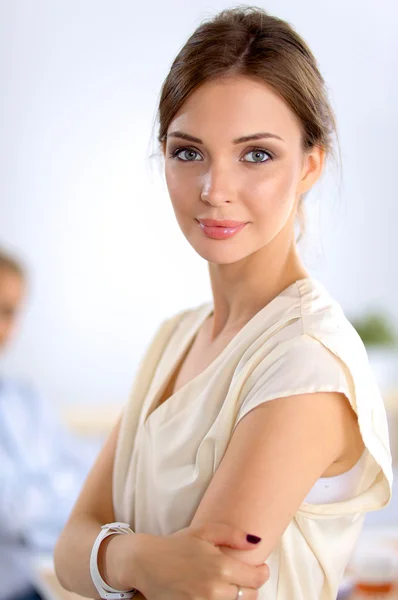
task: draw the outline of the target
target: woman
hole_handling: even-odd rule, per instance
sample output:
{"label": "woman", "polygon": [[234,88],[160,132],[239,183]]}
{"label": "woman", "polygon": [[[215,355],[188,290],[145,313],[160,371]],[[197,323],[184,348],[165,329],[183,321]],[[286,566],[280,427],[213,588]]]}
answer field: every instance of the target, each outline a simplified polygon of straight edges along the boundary
{"label": "woman", "polygon": [[[334,121],[317,64],[307,45],[288,24],[255,7],[226,10],[197,29],[178,54],[163,85],[159,108],[159,140],[165,162],[165,176],[176,218],[188,242],[208,263],[214,301],[181,312],[161,324],[140,365],[131,399],[91,473],[56,548],[55,562],[58,575],[64,587],[90,597],[123,591],[131,598],[135,590],[149,600],[201,598],[284,600],[333,600],[361,529],[365,512],[385,507],[391,496],[391,462],[383,403],[370,372],[363,344],[339,307],[322,285],[310,278],[296,250],[295,223],[301,213],[303,199],[320,176],[331,152]],[[105,528],[103,542],[99,527],[117,520],[125,523],[121,530]]]}

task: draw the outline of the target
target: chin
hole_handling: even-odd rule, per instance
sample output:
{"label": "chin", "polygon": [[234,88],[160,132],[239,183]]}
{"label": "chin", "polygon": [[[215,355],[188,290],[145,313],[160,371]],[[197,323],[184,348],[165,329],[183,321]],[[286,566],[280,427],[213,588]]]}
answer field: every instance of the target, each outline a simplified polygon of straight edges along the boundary
{"label": "chin", "polygon": [[209,241],[211,240],[200,243],[190,244],[196,253],[209,263],[218,264],[233,264],[247,257],[252,252],[243,252],[241,248],[231,246],[233,245],[228,246],[224,241]]}

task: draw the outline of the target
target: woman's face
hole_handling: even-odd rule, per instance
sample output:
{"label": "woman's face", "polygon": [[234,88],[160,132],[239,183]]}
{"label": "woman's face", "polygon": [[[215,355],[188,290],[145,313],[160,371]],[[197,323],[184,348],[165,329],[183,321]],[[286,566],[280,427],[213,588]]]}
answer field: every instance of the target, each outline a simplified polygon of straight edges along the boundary
{"label": "woman's face", "polygon": [[[183,233],[195,250],[208,261],[223,264],[235,262],[270,244],[273,239],[288,228],[293,236],[295,216],[299,197],[310,188],[320,173],[323,161],[323,152],[315,148],[313,154],[305,155],[301,148],[301,129],[293,112],[273,90],[262,82],[240,76],[205,83],[187,99],[170,124],[164,146],[166,180],[175,215]],[[215,240],[212,233],[201,226],[200,221],[205,219],[240,221],[247,224],[231,237]],[[259,139],[242,139],[255,135]]]}

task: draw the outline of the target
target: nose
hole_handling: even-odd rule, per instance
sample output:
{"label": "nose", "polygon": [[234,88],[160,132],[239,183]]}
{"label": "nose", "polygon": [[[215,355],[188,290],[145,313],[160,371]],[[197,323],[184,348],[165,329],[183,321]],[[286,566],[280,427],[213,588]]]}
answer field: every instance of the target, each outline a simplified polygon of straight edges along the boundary
{"label": "nose", "polygon": [[231,170],[221,165],[213,165],[205,175],[203,179],[201,198],[205,203],[215,206],[233,202],[237,191],[236,184]]}

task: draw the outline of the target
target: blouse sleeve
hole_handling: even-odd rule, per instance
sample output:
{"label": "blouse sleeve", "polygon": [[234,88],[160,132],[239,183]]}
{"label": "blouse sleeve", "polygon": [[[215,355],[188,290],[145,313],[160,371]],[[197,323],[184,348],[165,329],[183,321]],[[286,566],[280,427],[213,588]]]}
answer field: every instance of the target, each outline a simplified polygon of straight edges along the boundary
{"label": "blouse sleeve", "polygon": [[257,406],[268,401],[284,397],[317,392],[338,392],[344,394],[357,415],[359,427],[365,447],[365,456],[363,477],[357,497],[344,502],[344,508],[337,503],[314,505],[303,503],[300,512],[305,515],[315,517],[337,515],[341,511],[354,513],[380,509],[388,504],[391,498],[392,475],[391,468],[391,457],[388,446],[388,436],[385,432],[386,415],[383,403],[368,364],[364,362],[360,364],[357,359],[353,360],[309,334],[303,334],[294,338],[276,345],[259,363],[250,374],[242,394],[243,399],[237,413],[234,428],[247,413]]}
{"label": "blouse sleeve", "polygon": [[322,392],[339,392],[344,394],[354,407],[354,403],[349,374],[343,362],[318,340],[306,334],[304,334],[292,340],[279,344],[267,355],[253,371],[250,376],[247,387],[248,391],[239,409],[235,425],[251,410],[262,403],[279,398],[307,393]]}

